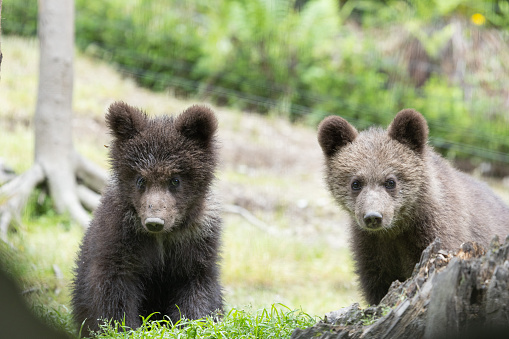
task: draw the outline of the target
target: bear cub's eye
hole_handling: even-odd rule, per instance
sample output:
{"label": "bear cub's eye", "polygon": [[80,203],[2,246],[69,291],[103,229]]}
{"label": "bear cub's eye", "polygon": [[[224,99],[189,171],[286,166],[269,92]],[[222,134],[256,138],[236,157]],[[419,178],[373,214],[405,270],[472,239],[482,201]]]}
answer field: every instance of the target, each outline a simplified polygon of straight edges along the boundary
{"label": "bear cub's eye", "polygon": [[170,184],[170,188],[176,188],[180,186],[180,182],[179,178],[171,178],[169,184]]}
{"label": "bear cub's eye", "polygon": [[393,179],[387,179],[385,183],[384,184],[385,188],[388,189],[394,189],[396,186],[396,181]]}
{"label": "bear cub's eye", "polygon": [[146,183],[146,179],[140,176],[141,177],[138,177],[136,181],[136,185],[138,189],[143,189],[145,187]]}
{"label": "bear cub's eye", "polygon": [[352,182],[351,185],[352,190],[353,190],[357,191],[362,189],[362,183],[358,180],[356,180]]}

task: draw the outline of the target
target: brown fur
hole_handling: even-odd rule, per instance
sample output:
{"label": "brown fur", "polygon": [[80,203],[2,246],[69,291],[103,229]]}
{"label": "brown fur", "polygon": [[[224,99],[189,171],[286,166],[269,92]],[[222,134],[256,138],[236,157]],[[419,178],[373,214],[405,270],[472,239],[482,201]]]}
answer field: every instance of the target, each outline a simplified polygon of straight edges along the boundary
{"label": "brown fur", "polygon": [[487,186],[456,170],[427,145],[428,127],[421,114],[411,109],[407,109],[398,113],[388,129],[373,128],[359,133],[343,118],[332,116],[323,120],[318,129],[318,139],[326,159],[326,180],[329,189],[335,199],[352,217],[351,231],[352,235],[351,244],[362,289],[368,302],[372,304],[378,303],[386,293],[392,281],[397,280],[404,281],[409,277],[424,248],[439,236],[446,249],[455,249],[464,241],[474,241],[487,245],[494,235],[505,237],[509,232],[509,208]]}
{"label": "brown fur", "polygon": [[218,254],[221,231],[221,223],[218,206],[209,191],[217,161],[216,146],[214,135],[217,128],[217,121],[212,111],[205,107],[193,106],[175,118],[166,116],[150,119],[138,109],[121,102],[111,104],[106,120],[114,138],[110,148],[113,176],[83,240],[78,258],[72,300],[74,317],[79,326],[84,322],[85,329],[98,330],[98,318],[124,320],[127,327],[136,328],[141,324],[140,315],[145,316],[158,312],[152,319],[160,319],[166,314],[174,323],[182,316],[193,319],[203,317],[222,307],[222,293],[219,281]]}

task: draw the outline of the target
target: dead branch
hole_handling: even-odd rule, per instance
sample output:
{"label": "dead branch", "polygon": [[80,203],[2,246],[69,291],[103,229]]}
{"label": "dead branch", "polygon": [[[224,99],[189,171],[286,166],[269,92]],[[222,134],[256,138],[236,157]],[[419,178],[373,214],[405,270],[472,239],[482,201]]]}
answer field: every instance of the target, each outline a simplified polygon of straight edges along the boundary
{"label": "dead branch", "polygon": [[223,211],[227,213],[237,214],[243,217],[247,221],[254,226],[260,230],[266,233],[273,235],[281,235],[288,234],[288,232],[283,231],[269,225],[259,219],[246,209],[240,206],[231,204],[227,204],[223,206]]}

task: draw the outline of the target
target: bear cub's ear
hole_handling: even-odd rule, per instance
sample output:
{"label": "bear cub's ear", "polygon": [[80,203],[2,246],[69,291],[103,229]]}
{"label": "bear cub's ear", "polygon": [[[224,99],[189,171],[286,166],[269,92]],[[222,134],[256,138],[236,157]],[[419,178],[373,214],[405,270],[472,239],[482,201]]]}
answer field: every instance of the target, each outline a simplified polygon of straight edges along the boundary
{"label": "bear cub's ear", "polygon": [[134,138],[138,134],[146,127],[147,121],[147,116],[142,111],[123,102],[118,101],[111,104],[106,115],[106,121],[107,125],[116,139],[121,140],[126,140]]}
{"label": "bear cub's ear", "polygon": [[358,134],[357,130],[344,119],[338,116],[329,116],[322,121],[318,127],[318,141],[325,156],[330,157],[341,148],[354,141]]}
{"label": "bear cub's ear", "polygon": [[209,147],[215,132],[218,126],[218,122],[212,110],[208,107],[197,105],[192,105],[176,118],[175,125],[176,129],[183,135],[188,138],[197,141],[204,147]]}
{"label": "bear cub's ear", "polygon": [[412,109],[404,109],[398,113],[388,128],[388,135],[392,138],[411,148],[411,149],[420,154],[424,151],[427,141],[429,132],[427,123],[424,117],[418,112]]}

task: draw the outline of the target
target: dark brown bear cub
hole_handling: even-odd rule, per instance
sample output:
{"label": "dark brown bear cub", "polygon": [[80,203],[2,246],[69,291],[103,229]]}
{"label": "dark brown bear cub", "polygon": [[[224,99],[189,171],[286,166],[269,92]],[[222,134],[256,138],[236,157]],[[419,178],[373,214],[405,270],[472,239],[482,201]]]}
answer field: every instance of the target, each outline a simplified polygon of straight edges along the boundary
{"label": "dark brown bear cub", "polygon": [[174,323],[182,316],[191,319],[204,317],[223,307],[222,290],[219,282],[218,253],[221,231],[221,222],[218,207],[209,189],[212,182],[217,161],[215,134],[217,121],[212,111],[205,107],[192,106],[175,118],[166,116],[149,119],[143,112],[122,102],[111,104],[106,117],[107,124],[114,138],[110,146],[110,154],[113,176],[83,240],[77,261],[72,298],[74,317],[79,327],[84,321],[84,329],[98,330],[99,319],[125,320],[127,326],[134,328],[141,326],[140,315],[145,317],[159,311],[158,319],[168,316]]}
{"label": "dark brown bear cub", "polygon": [[407,109],[398,113],[387,130],[372,128],[360,133],[343,118],[332,116],[323,120],[318,129],[318,139],[326,160],[326,183],[335,200],[352,216],[351,233],[351,245],[362,289],[368,302],[376,305],[386,293],[393,280],[404,281],[409,277],[422,252],[438,236],[446,249],[455,249],[466,241],[476,241],[487,245],[495,234],[504,237],[509,233],[509,208],[487,186],[456,170],[427,145],[428,127],[423,115],[413,110]]}

